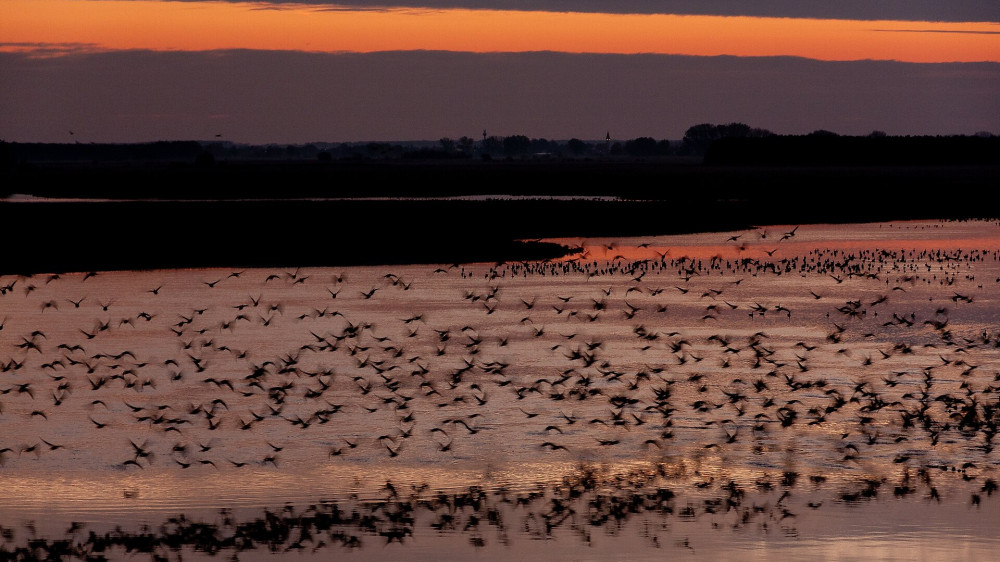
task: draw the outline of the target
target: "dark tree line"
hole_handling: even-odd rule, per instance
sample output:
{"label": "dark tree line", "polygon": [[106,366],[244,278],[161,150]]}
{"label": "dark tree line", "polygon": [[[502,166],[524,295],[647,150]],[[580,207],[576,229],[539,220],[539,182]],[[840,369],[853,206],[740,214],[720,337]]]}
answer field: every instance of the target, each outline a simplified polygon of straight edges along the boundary
{"label": "dark tree line", "polygon": [[711,145],[718,140],[726,138],[761,138],[773,136],[773,133],[765,129],[754,128],[742,123],[735,123],[716,125],[705,123],[689,127],[685,133],[680,149],[681,153],[688,155],[696,155],[701,156],[705,155]]}
{"label": "dark tree line", "polygon": [[996,164],[1000,137],[987,133],[964,136],[933,137],[929,136],[899,137],[876,131],[864,136],[843,136],[821,129],[806,135],[778,135],[768,130],[734,122],[726,124],[703,123],[689,127],[680,141],[642,137],[625,140],[612,140],[609,133],[604,140],[584,140],[577,138],[560,141],[517,134],[508,136],[485,136],[478,140],[467,136],[411,143],[372,142],[354,143],[312,143],[300,145],[244,145],[219,141],[207,142],[185,141],[125,144],[35,143],[9,143],[0,141],[0,163],[5,170],[21,164],[56,162],[176,162],[208,167],[227,161],[320,161],[368,160],[555,159],[650,159],[673,157],[700,159],[706,164],[813,165]]}

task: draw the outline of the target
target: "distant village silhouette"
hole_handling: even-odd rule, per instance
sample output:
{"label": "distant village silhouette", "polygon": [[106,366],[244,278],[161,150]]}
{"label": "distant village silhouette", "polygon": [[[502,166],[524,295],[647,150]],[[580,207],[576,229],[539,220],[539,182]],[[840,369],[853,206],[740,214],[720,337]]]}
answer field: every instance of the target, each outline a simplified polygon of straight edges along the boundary
{"label": "distant village silhouette", "polygon": [[877,130],[863,136],[842,135],[826,130],[817,130],[805,135],[782,135],[741,123],[717,124],[705,123],[689,127],[681,140],[645,138],[615,139],[609,130],[601,140],[552,140],[519,134],[505,136],[489,135],[485,129],[478,140],[467,136],[414,141],[318,142],[299,144],[244,144],[225,140],[220,132],[210,141],[163,141],[139,143],[81,143],[78,133],[70,132],[75,141],[68,143],[21,143],[0,141],[0,160],[6,169],[29,163],[88,161],[94,163],[137,161],[186,163],[207,166],[226,160],[306,161],[331,162],[337,160],[423,160],[600,159],[633,160],[639,158],[716,165],[994,165],[1000,163],[1000,137],[987,132],[970,135],[931,136],[893,136]]}

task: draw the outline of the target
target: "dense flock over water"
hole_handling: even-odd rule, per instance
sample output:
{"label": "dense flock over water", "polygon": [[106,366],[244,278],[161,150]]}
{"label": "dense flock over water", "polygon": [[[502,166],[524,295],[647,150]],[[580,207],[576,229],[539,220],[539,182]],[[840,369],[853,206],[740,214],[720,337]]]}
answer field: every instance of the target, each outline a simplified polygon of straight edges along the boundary
{"label": "dense flock over water", "polygon": [[665,555],[869,559],[987,559],[998,545],[1000,460],[996,449],[1000,404],[1000,222],[984,221],[771,226],[736,232],[630,239],[569,239],[583,252],[557,261],[324,268],[101,271],[0,277],[0,558],[167,559],[355,556],[362,559],[659,559]]}

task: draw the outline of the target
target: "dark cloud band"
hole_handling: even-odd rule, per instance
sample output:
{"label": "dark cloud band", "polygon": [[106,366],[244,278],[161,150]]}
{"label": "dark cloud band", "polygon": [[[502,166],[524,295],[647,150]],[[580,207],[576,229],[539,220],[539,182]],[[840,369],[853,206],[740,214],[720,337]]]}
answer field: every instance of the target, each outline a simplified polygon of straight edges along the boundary
{"label": "dark cloud band", "polygon": [[599,13],[664,14],[739,16],[869,20],[935,21],[948,22],[1000,22],[1000,4],[993,0],[951,0],[947,2],[935,0],[840,0],[833,2],[822,0],[615,0],[611,2],[604,0],[346,0],[271,0],[260,4],[280,5],[289,3],[347,7],[358,9],[382,9],[390,7],[426,8],[441,9],[448,8]]}
{"label": "dark cloud band", "polygon": [[257,143],[295,143],[319,141],[415,140],[478,135],[484,128],[498,135],[523,134],[537,139],[602,138],[608,130],[616,138],[680,138],[687,127],[699,123],[742,122],[783,134],[803,134],[820,128],[843,134],[866,134],[876,129],[899,135],[973,134],[978,131],[1000,132],[1000,63],[905,63],[886,61],[826,62],[790,57],[702,57],[655,55],[578,55],[562,53],[504,53],[402,52],[331,54],[257,51],[164,52],[120,51],[36,59],[24,53],[0,53],[0,125],[0,139],[23,142],[67,141],[70,129],[78,142],[141,142],[157,140],[204,140],[222,132],[229,141]]}

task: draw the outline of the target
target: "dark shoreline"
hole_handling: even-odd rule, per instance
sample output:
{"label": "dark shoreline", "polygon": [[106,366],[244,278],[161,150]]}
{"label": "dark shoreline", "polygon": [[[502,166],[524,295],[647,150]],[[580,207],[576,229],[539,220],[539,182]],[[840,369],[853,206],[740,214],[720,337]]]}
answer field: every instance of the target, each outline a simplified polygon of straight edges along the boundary
{"label": "dark shoreline", "polygon": [[[480,162],[262,162],[218,163],[210,167],[161,163],[34,165],[7,173],[6,192],[71,200],[0,201],[0,218],[8,235],[0,274],[203,267],[272,267],[466,263],[547,259],[567,254],[569,248],[529,241],[542,238],[644,236],[739,230],[773,224],[850,223],[899,220],[990,218],[1000,209],[1000,166],[732,167],[657,161],[552,161]],[[439,199],[486,194],[539,197],[535,199]],[[577,195],[591,199],[555,199]],[[617,200],[595,200],[596,195]]]}

